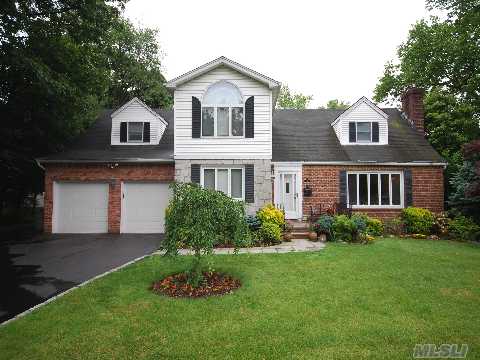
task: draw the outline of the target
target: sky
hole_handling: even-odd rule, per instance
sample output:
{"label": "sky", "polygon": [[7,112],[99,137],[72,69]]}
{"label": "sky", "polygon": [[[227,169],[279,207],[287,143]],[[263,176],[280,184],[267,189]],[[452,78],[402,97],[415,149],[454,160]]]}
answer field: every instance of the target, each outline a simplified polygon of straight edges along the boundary
{"label": "sky", "polygon": [[423,0],[328,0],[306,1],[302,0],[278,1],[245,0],[239,1],[130,0],[126,5],[125,14],[134,24],[159,29],[158,39],[163,53],[162,63],[164,75],[168,80],[223,55],[239,63],[288,85],[292,91],[314,96],[309,107],[314,108],[324,105],[331,99],[339,99],[353,103],[362,96],[372,99],[375,86],[383,72],[384,63],[395,58],[397,46],[407,39],[409,29],[415,22],[428,15]]}

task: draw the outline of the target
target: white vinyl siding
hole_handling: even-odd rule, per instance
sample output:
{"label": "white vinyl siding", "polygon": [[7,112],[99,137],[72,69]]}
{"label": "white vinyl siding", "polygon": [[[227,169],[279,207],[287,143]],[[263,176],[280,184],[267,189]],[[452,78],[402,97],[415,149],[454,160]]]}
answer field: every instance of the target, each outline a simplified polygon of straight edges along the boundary
{"label": "white vinyl siding", "polygon": [[[272,99],[271,90],[265,85],[245,75],[224,66],[220,66],[178,87],[174,94],[175,138],[174,147],[175,159],[271,159],[272,155]],[[240,136],[201,138],[192,138],[192,96],[197,97],[201,102],[204,94],[210,85],[222,80],[227,81],[237,86],[241,92],[244,102],[249,96],[254,96],[254,113],[255,131],[254,138],[247,138]]]}
{"label": "white vinyl siding", "polygon": [[[133,146],[158,144],[166,128],[166,124],[147,109],[138,101],[133,101],[126,106],[123,110],[112,116],[111,145],[131,145]],[[142,143],[144,142],[120,142],[120,122],[150,122],[150,142]]]}
{"label": "white vinyl siding", "polygon": [[[344,115],[341,116],[339,121],[333,125],[335,131],[339,140],[342,145],[384,145],[388,144],[388,120],[366,102],[360,102],[356,107],[346,111]],[[359,123],[366,122],[379,122],[379,142],[371,143],[373,142],[365,142],[349,143],[349,122],[355,122]]]}

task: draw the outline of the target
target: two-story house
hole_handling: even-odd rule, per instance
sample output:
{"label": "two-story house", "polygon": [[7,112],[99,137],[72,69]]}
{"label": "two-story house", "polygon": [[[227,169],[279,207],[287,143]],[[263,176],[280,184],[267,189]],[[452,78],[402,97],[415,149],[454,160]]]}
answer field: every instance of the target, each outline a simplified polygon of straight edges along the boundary
{"label": "two-story house", "polygon": [[233,198],[245,201],[248,213],[253,213],[266,203],[272,202],[285,209],[286,218],[299,219],[313,211],[336,207],[347,207],[383,218],[396,217],[405,206],[424,207],[436,212],[443,210],[443,170],[446,164],[424,138],[423,120],[423,91],[410,88],[402,98],[402,111],[394,108],[381,109],[364,96],[346,110],[276,110],[275,106],[280,87],[279,82],[224,57],[221,57],[167,82],[174,95],[174,110],[151,109],[136,98],[114,111],[106,110],[88,130],[67,151],[38,160],[45,168],[45,202],[44,227],[46,232],[63,233],[91,232],[160,233],[164,231],[164,213],[172,192],[168,187],[172,181],[195,182],[204,187],[222,191]]}

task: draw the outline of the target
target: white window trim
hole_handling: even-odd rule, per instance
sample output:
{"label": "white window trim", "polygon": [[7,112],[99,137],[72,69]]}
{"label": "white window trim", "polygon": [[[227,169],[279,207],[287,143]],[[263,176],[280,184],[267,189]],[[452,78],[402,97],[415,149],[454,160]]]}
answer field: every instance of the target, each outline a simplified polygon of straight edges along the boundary
{"label": "white window trim", "polygon": [[[200,137],[203,138],[245,138],[245,104],[241,105],[240,104],[236,105],[216,104],[202,104],[201,109],[201,118]],[[221,107],[229,108],[229,135],[217,135],[217,108]],[[232,135],[232,108],[242,108],[243,114],[243,132],[242,130],[243,135],[239,136],[235,135]],[[203,109],[208,107],[213,108],[214,118],[214,135],[203,135]]]}
{"label": "white window trim", "polygon": [[[400,209],[404,208],[404,176],[403,171],[348,171],[347,174],[347,205],[353,209]],[[370,174],[378,174],[378,187],[379,205],[350,205],[348,181],[348,176],[356,173],[357,177],[356,184],[357,182],[357,204],[359,200],[359,174],[367,174],[368,198],[368,203],[370,203]],[[390,205],[381,205],[381,174],[389,174],[389,195]],[[396,174],[400,175],[400,205],[392,205],[392,190],[391,175],[396,175]]]}
{"label": "white window trim", "polygon": [[[130,143],[143,143],[144,127],[145,122],[139,121],[131,121],[127,122],[127,142]],[[142,133],[142,139],[140,140],[130,140],[129,136],[130,130],[130,124],[132,123],[141,123],[142,125],[142,130],[141,135]]]}
{"label": "white window trim", "polygon": [[[368,144],[373,143],[373,136],[372,121],[356,121],[355,124],[356,143],[364,144]],[[359,140],[358,137],[358,124],[361,123],[368,123],[370,127],[370,140]]]}
{"label": "white window trim", "polygon": [[245,197],[245,168],[243,167],[218,166],[203,166],[201,167],[200,176],[200,183],[203,188],[204,186],[204,171],[207,170],[214,170],[215,172],[215,191],[217,188],[217,173],[219,169],[227,169],[228,171],[228,192],[227,196],[231,197],[231,171],[234,170],[241,170],[242,172],[242,197],[240,198],[236,198],[232,197],[232,199],[243,201],[244,201]]}

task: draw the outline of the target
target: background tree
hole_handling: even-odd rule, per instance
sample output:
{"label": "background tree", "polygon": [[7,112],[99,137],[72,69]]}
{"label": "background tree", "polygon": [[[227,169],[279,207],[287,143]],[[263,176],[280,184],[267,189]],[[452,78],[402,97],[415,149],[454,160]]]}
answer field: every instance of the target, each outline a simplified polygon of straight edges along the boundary
{"label": "background tree", "polygon": [[6,0],[0,6],[0,121],[0,172],[5,175],[0,178],[0,202],[3,210],[4,204],[20,206],[26,194],[42,190],[42,173],[33,158],[63,149],[65,145],[94,121],[101,107],[119,105],[131,96],[139,96],[152,106],[167,106],[172,102],[165,89],[159,61],[160,50],[155,38],[157,32],[147,29],[137,29],[121,16],[125,0],[100,1],[80,0]]}
{"label": "background tree", "polygon": [[281,86],[279,97],[277,101],[277,107],[281,109],[303,109],[307,108],[313,97],[312,95],[306,95],[299,93],[295,93],[291,92],[287,84]]}
{"label": "background tree", "polygon": [[[343,100],[333,99],[331,100],[329,100],[326,105],[326,109],[341,109],[339,110],[347,109],[350,105],[350,103],[342,101]],[[324,109],[324,107],[320,107],[320,109]]]}
{"label": "background tree", "polygon": [[425,104],[425,118],[426,136],[433,146],[449,163],[446,175],[446,185],[447,195],[452,189],[449,179],[462,165],[463,157],[461,150],[463,144],[480,137],[479,123],[480,113],[480,7],[479,1],[461,0],[427,0],[427,8],[446,11],[446,18],[431,17],[420,21],[410,30],[407,41],[401,44],[397,52],[398,61],[387,63],[383,75],[376,86],[374,99],[378,102],[398,100],[401,94],[411,85],[426,89]]}
{"label": "background tree", "polygon": [[459,169],[457,173],[452,176],[451,183],[453,190],[450,195],[449,201],[451,206],[461,212],[465,215],[473,217],[476,221],[480,223],[480,140],[476,140],[464,145],[462,150],[465,159],[462,166]]}

